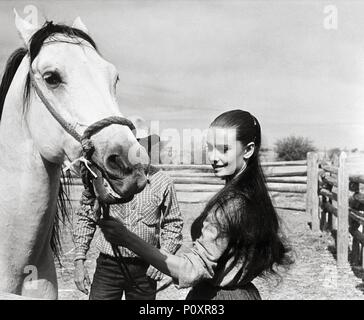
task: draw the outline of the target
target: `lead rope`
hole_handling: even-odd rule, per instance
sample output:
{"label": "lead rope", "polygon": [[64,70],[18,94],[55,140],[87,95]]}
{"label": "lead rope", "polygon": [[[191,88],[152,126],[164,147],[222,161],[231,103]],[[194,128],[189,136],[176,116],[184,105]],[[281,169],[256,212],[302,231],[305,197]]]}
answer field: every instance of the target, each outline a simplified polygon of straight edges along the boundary
{"label": "lead rope", "polygon": [[[149,294],[150,292],[140,287],[135,281],[130,273],[130,272],[127,266],[124,261],[118,246],[113,244],[111,244],[112,250],[121,271],[127,279],[127,283],[130,287],[134,287],[140,291],[140,292]],[[110,205],[106,204],[105,205],[101,205],[102,210],[102,214],[105,220],[110,218],[109,213],[109,206]],[[154,291],[156,293],[167,288],[168,287],[172,284],[172,280],[169,280],[160,287]]]}
{"label": "lead rope", "polygon": [[[128,120],[124,118],[118,117],[110,117],[99,121],[89,126],[85,131],[81,139],[81,142],[83,151],[83,155],[86,160],[92,162],[91,158],[94,151],[94,146],[90,138],[93,135],[100,131],[107,126],[112,124],[116,124],[127,125],[131,130],[135,129],[134,125]],[[81,176],[84,187],[82,198],[96,198],[92,181],[93,181],[93,172],[87,166],[87,162],[81,162]],[[128,284],[137,286],[140,289],[135,282],[128,269],[124,261],[118,246],[113,244],[111,244],[113,252],[122,274],[124,274]],[[101,203],[99,208],[104,219],[110,219],[110,213],[109,215],[110,208],[109,204],[105,203]]]}
{"label": "lead rope", "polygon": [[[111,244],[112,250],[121,271],[127,279],[127,284],[130,286],[136,286],[139,290],[143,290],[136,283],[131,275],[129,270],[124,262],[123,257],[117,245]],[[102,204],[101,206],[102,214],[105,220],[106,219],[110,219],[109,210],[110,212],[110,205],[108,204]]]}
{"label": "lead rope", "polygon": [[[82,137],[81,141],[84,152],[85,159],[91,161],[91,157],[94,150],[94,148],[90,137],[101,130],[106,126],[115,123],[115,121],[120,124],[128,125],[131,130],[135,129],[134,125],[130,121],[126,119],[122,118],[122,121],[116,117],[111,117],[99,121],[89,126],[85,131]],[[128,284],[132,287],[134,287],[143,293],[150,293],[142,288],[136,283],[131,274],[117,245],[111,244],[112,250],[121,271],[124,275],[126,279]],[[87,166],[84,161],[81,166],[81,170],[82,178],[84,184],[84,188],[83,197],[87,198],[91,197],[96,198],[92,182],[92,172]],[[109,215],[110,208],[109,204],[100,204],[101,213],[105,219],[110,219],[110,213]],[[168,287],[172,284],[172,280],[169,280],[154,292],[156,293]]]}

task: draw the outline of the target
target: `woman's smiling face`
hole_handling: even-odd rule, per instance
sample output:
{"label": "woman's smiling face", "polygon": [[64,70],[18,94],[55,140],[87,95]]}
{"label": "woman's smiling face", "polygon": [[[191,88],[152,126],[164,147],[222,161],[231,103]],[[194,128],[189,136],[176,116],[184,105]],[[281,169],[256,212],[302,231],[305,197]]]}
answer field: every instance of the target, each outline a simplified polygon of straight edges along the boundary
{"label": "woman's smiling face", "polygon": [[227,177],[236,174],[245,164],[244,156],[245,150],[241,142],[236,140],[236,130],[232,128],[210,127],[207,136],[207,156],[214,170],[216,176],[221,177]]}

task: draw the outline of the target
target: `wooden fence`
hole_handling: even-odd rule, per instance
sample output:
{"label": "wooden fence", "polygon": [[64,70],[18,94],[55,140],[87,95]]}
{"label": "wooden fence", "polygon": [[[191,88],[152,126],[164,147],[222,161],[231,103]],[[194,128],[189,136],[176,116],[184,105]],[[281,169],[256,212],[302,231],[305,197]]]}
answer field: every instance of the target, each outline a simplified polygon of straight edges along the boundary
{"label": "wooden fence", "polygon": [[[156,164],[155,166],[167,172],[172,178],[174,182],[179,202],[184,203],[201,203],[205,202],[214,194],[223,187],[224,181],[214,175],[211,165],[189,165],[183,164],[179,165],[165,164]],[[262,167],[267,179],[268,188],[270,192],[279,193],[305,194],[307,181],[307,160],[302,161],[294,161],[266,162],[262,163]],[[82,188],[81,179],[75,179],[74,184],[71,189],[71,200],[79,201]],[[294,210],[299,211],[306,211],[303,200],[301,206],[293,205],[282,205],[276,204],[277,208]]]}
{"label": "wooden fence", "polygon": [[[318,153],[312,152],[307,154],[307,161],[295,161],[263,162],[262,167],[267,180],[268,190],[273,194],[279,195],[283,193],[302,195],[299,199],[304,202],[302,206],[297,206],[297,201],[287,202],[283,205],[274,202],[276,208],[307,212],[311,224],[312,231],[317,232],[324,230],[332,232],[336,242],[337,267],[347,267],[349,252],[352,263],[364,267],[364,175],[356,172],[352,168],[345,153],[341,153],[336,163],[329,163],[320,159]],[[154,165],[167,172],[173,179],[176,189],[179,202],[184,203],[204,203],[214,194],[223,187],[224,182],[215,176],[210,165],[163,164]],[[80,179],[75,178],[71,187],[70,199],[78,203],[83,187]],[[364,163],[362,159],[359,172],[364,173]]]}
{"label": "wooden fence", "polygon": [[[223,187],[224,181],[214,175],[211,165],[156,165],[161,169],[167,172],[172,178],[174,182],[179,200],[181,202],[189,203],[204,202],[215,193]],[[266,176],[269,191],[283,193],[295,193],[302,194],[306,193],[307,173],[307,161],[284,161],[280,162],[269,162],[261,163]],[[284,207],[285,209],[305,211],[304,207],[299,208],[292,206]]]}
{"label": "wooden fence", "polygon": [[342,152],[335,164],[319,161],[317,153],[309,153],[308,158],[307,206],[307,211],[311,218],[312,230],[316,232],[323,230],[327,230],[333,233],[336,240],[336,245],[337,267],[345,267],[348,263],[349,247],[351,247],[351,263],[356,264],[361,263],[364,268],[364,231],[363,227],[364,223],[364,194],[362,193],[364,181],[364,176],[354,172],[353,168],[348,161],[346,153]]}

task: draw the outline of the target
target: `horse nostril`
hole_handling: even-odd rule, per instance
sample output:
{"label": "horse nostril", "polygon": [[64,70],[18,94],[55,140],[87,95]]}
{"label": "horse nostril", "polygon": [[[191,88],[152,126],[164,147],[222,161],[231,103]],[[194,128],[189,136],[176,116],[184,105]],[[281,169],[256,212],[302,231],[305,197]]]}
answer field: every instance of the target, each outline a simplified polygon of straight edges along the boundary
{"label": "horse nostril", "polygon": [[106,160],[106,166],[107,170],[115,173],[119,173],[128,171],[128,167],[126,163],[125,163],[120,155],[114,154],[112,154],[108,156]]}

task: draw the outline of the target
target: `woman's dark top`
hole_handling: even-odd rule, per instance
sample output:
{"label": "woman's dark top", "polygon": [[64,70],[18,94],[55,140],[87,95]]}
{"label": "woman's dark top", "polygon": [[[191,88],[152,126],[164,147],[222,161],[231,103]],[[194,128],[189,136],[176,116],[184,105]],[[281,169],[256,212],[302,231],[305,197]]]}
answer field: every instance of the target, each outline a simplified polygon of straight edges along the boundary
{"label": "woman's dark top", "polygon": [[[225,206],[224,211],[217,209],[212,209],[208,214],[204,221],[200,236],[194,241],[191,250],[185,253],[177,254],[184,259],[180,266],[179,278],[176,281],[176,285],[180,288],[192,287],[202,280],[206,280],[214,286],[223,287],[238,287],[244,285],[243,280],[245,273],[244,269],[246,257],[242,257],[236,262],[229,249],[229,236],[221,232],[221,230],[226,222],[226,215],[244,214],[240,211],[246,209],[246,200],[244,196],[239,196],[229,200]],[[240,208],[239,212],[235,208]]]}

